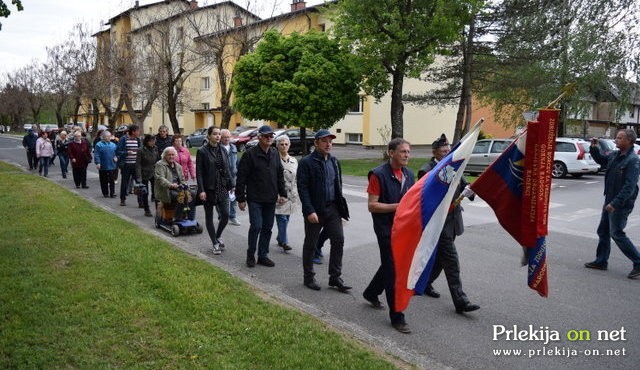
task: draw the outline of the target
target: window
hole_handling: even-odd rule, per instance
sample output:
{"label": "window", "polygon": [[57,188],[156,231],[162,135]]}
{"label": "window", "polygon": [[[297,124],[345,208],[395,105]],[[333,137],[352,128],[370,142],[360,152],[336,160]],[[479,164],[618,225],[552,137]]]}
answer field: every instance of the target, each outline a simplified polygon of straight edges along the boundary
{"label": "window", "polygon": [[363,113],[364,97],[358,97],[358,99],[354,104],[349,110],[349,113]]}
{"label": "window", "polygon": [[201,103],[203,111],[204,110],[209,110],[210,108],[210,104],[208,103]]}
{"label": "window", "polygon": [[473,154],[483,154],[488,153],[490,144],[491,144],[491,141],[478,141],[475,145],[472,151]]}
{"label": "window", "polygon": [[510,142],[508,141],[495,141],[492,147],[491,148],[491,153],[502,153],[510,144]]}
{"label": "window", "polygon": [[150,45],[152,44],[152,36],[149,32],[149,34],[146,34],[147,44]]}
{"label": "window", "polygon": [[319,24],[318,27],[321,32],[325,32],[326,27],[325,24]]}
{"label": "window", "polygon": [[556,152],[576,152],[577,150],[574,143],[560,142],[556,142]]}
{"label": "window", "polygon": [[630,118],[634,118],[635,111],[636,107],[634,106],[632,106],[630,110]]}
{"label": "window", "polygon": [[363,137],[362,133],[346,133],[346,142],[349,143],[361,144],[363,139]]}
{"label": "window", "polygon": [[210,78],[208,77],[203,77],[201,80],[201,89],[204,90],[209,90],[210,88]]}

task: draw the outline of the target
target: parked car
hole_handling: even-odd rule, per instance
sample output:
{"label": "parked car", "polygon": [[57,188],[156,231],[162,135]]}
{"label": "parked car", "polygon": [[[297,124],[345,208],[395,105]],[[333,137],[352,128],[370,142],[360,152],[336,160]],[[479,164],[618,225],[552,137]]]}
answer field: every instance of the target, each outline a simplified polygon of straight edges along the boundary
{"label": "parked car", "polygon": [[232,131],[231,132],[232,136],[237,136],[241,133],[248,130],[257,128],[254,126],[238,126]]}
{"label": "parked car", "polygon": [[197,147],[201,147],[203,145],[207,142],[207,132],[208,128],[200,128],[195,131],[191,134],[187,136],[185,140],[185,144],[187,148]]}
{"label": "parked car", "polygon": [[245,149],[245,145],[251,140],[256,137],[258,133],[258,128],[253,128],[255,129],[251,129],[244,131],[237,136],[233,138],[232,137],[231,143],[232,143],[236,146],[238,151],[243,153]]}
{"label": "parked car", "polygon": [[[300,128],[292,128],[290,129],[282,129],[274,131],[274,141],[272,145],[275,146],[277,141],[276,139],[280,136],[286,134],[290,140],[290,144],[289,153],[294,155],[298,154],[302,154],[302,142],[300,138]],[[305,140],[307,144],[309,154],[315,150],[314,140],[315,132],[310,130],[306,130],[306,136]],[[258,139],[250,140],[246,145],[247,149],[258,144]]]}
{"label": "parked car", "polygon": [[568,174],[576,178],[578,178],[585,174],[594,174],[598,172],[600,167],[592,158],[589,152],[590,143],[582,139],[568,138],[556,138],[556,150],[554,156],[554,162],[552,170],[552,177],[557,178],[564,178]]}
{"label": "parked car", "polygon": [[472,153],[466,167],[465,172],[467,172],[471,175],[476,175],[482,173],[490,164],[494,162],[507,147],[512,143],[513,139],[485,139],[477,141],[472,151]]}

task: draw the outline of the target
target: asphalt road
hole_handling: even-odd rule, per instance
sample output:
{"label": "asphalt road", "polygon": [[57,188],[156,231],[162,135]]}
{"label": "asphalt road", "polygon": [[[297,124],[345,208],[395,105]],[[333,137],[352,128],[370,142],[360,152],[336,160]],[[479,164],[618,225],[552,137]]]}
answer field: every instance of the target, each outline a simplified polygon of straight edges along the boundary
{"label": "asphalt road", "polygon": [[[372,310],[360,296],[379,265],[379,254],[366,204],[365,182],[362,178],[346,177],[344,187],[353,219],[345,224],[345,250],[343,264],[343,279],[354,287],[352,294],[343,294],[328,288],[327,264],[316,266],[317,278],[323,289],[317,293],[302,286],[301,249],[303,237],[302,217],[293,215],[289,229],[292,252],[285,255],[276,247],[274,234],[270,257],[277,263],[275,268],[245,266],[246,237],[248,228],[247,212],[238,212],[242,226],[228,226],[223,235],[227,250],[220,256],[213,256],[206,233],[175,238],[154,228],[150,218],[146,218],[131,198],[127,207],[119,207],[119,199],[102,199],[95,169],[92,164],[89,174],[90,189],[75,189],[71,179],[62,180],[57,167],[50,169],[50,180],[141,227],[145,232],[158,235],[176,246],[225,270],[254,286],[266,296],[315,315],[337,329],[349,333],[374,346],[423,368],[560,369],[636,369],[640,359],[639,281],[625,278],[632,265],[614,245],[607,272],[587,270],[582,265],[594,258],[597,240],[595,234],[602,202],[603,177],[599,175],[553,181],[548,242],[549,298],[542,298],[526,286],[526,269],[519,266],[520,252],[515,243],[499,226],[490,208],[481,200],[464,203],[466,231],[457,241],[464,289],[472,302],[481,305],[481,310],[465,315],[456,315],[443,275],[436,282],[434,287],[442,293],[442,298],[414,297],[406,313],[407,320],[413,331],[409,336],[391,329],[386,311]],[[18,139],[0,136],[0,159],[25,167],[26,157]],[[347,147],[335,147],[337,158],[368,156],[373,151]],[[640,243],[639,218],[637,210],[630,218],[627,231],[632,240]],[[496,353],[504,350],[523,350],[521,354]],[[198,219],[203,224],[204,214],[199,209]]]}

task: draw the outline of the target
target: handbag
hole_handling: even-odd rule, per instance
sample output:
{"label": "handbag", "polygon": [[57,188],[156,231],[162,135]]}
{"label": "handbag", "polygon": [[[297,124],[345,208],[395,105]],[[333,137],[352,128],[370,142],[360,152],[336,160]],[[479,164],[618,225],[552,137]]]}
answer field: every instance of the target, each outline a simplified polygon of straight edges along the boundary
{"label": "handbag", "polygon": [[348,220],[349,220],[350,216],[347,202],[344,196],[340,195],[336,200],[336,205],[338,212],[343,219]]}

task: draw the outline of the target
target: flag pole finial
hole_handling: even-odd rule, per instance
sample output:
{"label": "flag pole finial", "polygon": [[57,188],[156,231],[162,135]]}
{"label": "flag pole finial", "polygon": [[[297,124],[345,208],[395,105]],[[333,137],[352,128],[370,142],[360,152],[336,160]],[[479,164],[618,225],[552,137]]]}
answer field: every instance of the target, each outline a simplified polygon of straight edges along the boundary
{"label": "flag pole finial", "polygon": [[555,106],[564,98],[572,95],[576,93],[577,92],[576,85],[575,83],[567,83],[562,89],[562,93],[554,100],[547,105],[548,110],[549,109],[555,109]]}

